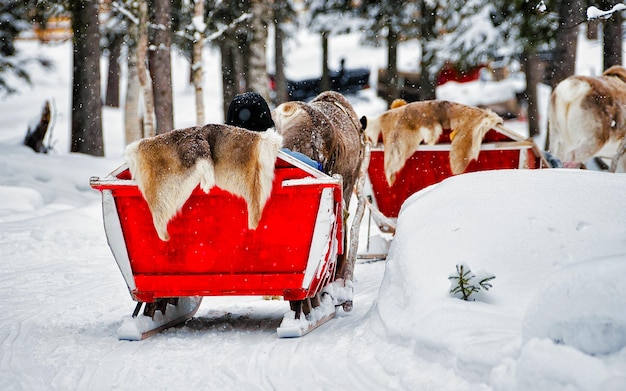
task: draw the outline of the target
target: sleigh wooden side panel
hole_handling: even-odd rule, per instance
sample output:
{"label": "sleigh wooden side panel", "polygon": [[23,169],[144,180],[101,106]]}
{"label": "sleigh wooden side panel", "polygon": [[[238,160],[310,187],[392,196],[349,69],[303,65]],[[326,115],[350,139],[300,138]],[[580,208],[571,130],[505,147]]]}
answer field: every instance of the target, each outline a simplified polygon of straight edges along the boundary
{"label": "sleigh wooden side panel", "polygon": [[207,194],[197,187],[179,212],[170,222],[168,228],[171,239],[163,242],[157,235],[148,206],[126,168],[122,167],[105,178],[92,178],[91,186],[102,192],[105,228],[111,249],[134,300],[142,302],[152,302],[160,298],[192,296],[235,295],[277,295],[289,300],[301,300],[315,295],[327,284],[334,279],[337,255],[343,253],[342,200],[342,180],[332,178],[297,161],[281,152],[277,160],[272,193],[265,207],[257,230],[248,229],[246,204],[244,200],[216,187]]}

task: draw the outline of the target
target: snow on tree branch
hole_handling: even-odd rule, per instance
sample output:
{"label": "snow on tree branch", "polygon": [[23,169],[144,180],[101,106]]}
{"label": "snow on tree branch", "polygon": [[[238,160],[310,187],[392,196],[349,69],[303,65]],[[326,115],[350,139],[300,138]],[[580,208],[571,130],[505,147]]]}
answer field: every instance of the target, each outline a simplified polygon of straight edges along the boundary
{"label": "snow on tree branch", "polygon": [[594,6],[588,7],[587,12],[587,20],[589,21],[597,19],[607,19],[615,13],[621,11],[626,10],[626,4],[615,4],[611,9],[607,11],[603,11]]}
{"label": "snow on tree branch", "polygon": [[130,20],[133,24],[138,25],[139,23],[139,19],[133,12],[129,10],[122,4],[116,1],[113,1],[111,5],[113,9],[123,15]]}
{"label": "snow on tree branch", "polygon": [[207,41],[212,41],[218,38],[223,35],[226,31],[230,30],[237,26],[239,23],[243,22],[252,18],[252,14],[250,13],[244,13],[228,25],[220,26],[218,30],[207,37]]}

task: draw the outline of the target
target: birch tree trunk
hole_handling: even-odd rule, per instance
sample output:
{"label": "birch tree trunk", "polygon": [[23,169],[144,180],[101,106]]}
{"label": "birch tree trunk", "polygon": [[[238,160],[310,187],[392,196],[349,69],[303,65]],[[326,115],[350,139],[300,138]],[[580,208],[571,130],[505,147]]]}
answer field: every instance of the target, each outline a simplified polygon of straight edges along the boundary
{"label": "birch tree trunk", "polygon": [[271,3],[260,0],[252,0],[252,15],[251,25],[253,33],[250,45],[250,83],[247,88],[258,93],[269,102],[270,101],[269,92],[269,82],[267,73],[266,50],[266,44],[268,35],[267,30],[267,25],[264,20],[271,20]]}
{"label": "birch tree trunk", "polygon": [[195,0],[194,9],[194,30],[193,57],[193,63],[192,67],[193,77],[193,81],[195,92],[196,114],[196,120],[198,125],[202,125],[205,123],[204,114],[204,106],[202,82],[203,76],[202,55],[202,51],[204,44],[204,0]]}
{"label": "birch tree trunk", "polygon": [[127,86],[124,110],[125,140],[126,145],[143,137],[143,133],[140,124],[139,112],[140,94],[140,88],[137,70],[137,52],[135,47],[129,47],[128,50],[127,68],[128,66]]}
{"label": "birch tree trunk", "polygon": [[148,15],[147,0],[141,0],[139,4],[139,31],[137,45],[137,69],[140,86],[143,93],[144,102],[143,133],[143,137],[153,137],[155,134],[155,111],[152,84],[146,64],[146,55],[148,39],[148,29],[147,31]]}

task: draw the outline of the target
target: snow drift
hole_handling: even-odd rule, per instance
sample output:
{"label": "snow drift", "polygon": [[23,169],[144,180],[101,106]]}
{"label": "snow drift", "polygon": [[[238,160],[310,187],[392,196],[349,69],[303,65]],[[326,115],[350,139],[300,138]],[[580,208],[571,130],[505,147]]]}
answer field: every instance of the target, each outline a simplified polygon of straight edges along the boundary
{"label": "snow drift", "polygon": [[[490,379],[506,388],[518,362],[528,363],[527,355],[538,355],[538,368],[555,356],[542,357],[541,350],[569,350],[572,354],[560,356],[563,361],[597,361],[592,355],[619,353],[626,345],[626,318],[622,310],[626,304],[618,279],[626,270],[626,209],[616,201],[626,192],[625,176],[594,172],[558,170],[507,170],[466,174],[453,177],[415,194],[405,202],[400,214],[396,236],[392,243],[375,311],[386,332],[442,365],[452,367],[459,376],[487,383]],[[494,274],[493,288],[484,294],[482,301],[468,302],[450,297],[448,277],[462,261],[477,271],[482,269]],[[593,366],[569,365],[561,369],[579,389],[592,389],[611,378],[606,370],[596,371]],[[523,388],[536,377],[520,376],[527,369],[518,367],[517,386]],[[588,373],[595,381],[586,382],[577,376]]]}

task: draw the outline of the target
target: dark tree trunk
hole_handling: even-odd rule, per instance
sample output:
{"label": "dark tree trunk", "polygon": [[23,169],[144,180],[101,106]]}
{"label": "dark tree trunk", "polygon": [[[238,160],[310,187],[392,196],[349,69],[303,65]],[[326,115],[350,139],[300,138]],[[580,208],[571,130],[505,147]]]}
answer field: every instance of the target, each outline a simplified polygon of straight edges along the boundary
{"label": "dark tree trunk", "polygon": [[[431,75],[429,70],[431,63],[431,56],[423,50],[420,62],[420,67],[421,71],[419,85],[419,100],[431,100],[436,98],[436,75]],[[422,20],[420,28],[421,30],[421,38],[422,48],[426,46],[426,43],[434,39],[436,35],[434,31],[436,20],[436,15],[435,8],[431,9],[428,5],[426,1],[421,1],[421,10]]]}
{"label": "dark tree trunk", "polygon": [[399,97],[398,75],[397,68],[397,51],[398,37],[397,33],[393,30],[391,25],[388,25],[389,31],[387,39],[388,47],[387,72],[388,88],[388,92],[385,98],[389,107],[393,100]]}
{"label": "dark tree trunk", "polygon": [[556,33],[556,46],[553,64],[557,64],[551,69],[551,73],[548,77],[553,88],[563,80],[575,73],[575,63],[577,46],[578,28],[578,22],[583,19],[583,10],[581,0],[574,0],[570,1],[562,1],[559,8],[559,27]]}
{"label": "dark tree trunk", "polygon": [[72,131],[71,152],[85,153],[96,156],[104,156],[101,108],[100,70],[99,66],[100,52],[99,43],[98,0],[76,0],[72,2],[73,54],[72,119]]}
{"label": "dark tree trunk", "polygon": [[120,107],[120,69],[119,62],[121,49],[123,41],[123,37],[117,37],[110,43],[109,54],[109,59],[107,79],[107,85],[105,101],[105,105],[111,107]]}
{"label": "dark tree trunk", "polygon": [[321,35],[322,43],[322,75],[320,87],[321,91],[326,91],[330,90],[330,78],[328,66],[328,54],[329,56],[328,47],[328,33],[322,31]]}
{"label": "dark tree trunk", "polygon": [[156,26],[162,26],[162,28],[155,28],[154,32],[151,36],[151,46],[155,48],[154,50],[149,50],[149,58],[148,62],[152,83],[155,107],[156,125],[156,133],[161,134],[169,131],[174,128],[173,122],[173,108],[172,87],[171,64],[171,9],[170,0],[152,0],[152,23]]}
{"label": "dark tree trunk", "polygon": [[274,78],[275,96],[275,100],[274,104],[277,106],[287,101],[288,99],[287,83],[284,68],[285,62],[283,48],[284,35],[281,26],[281,21],[277,21],[275,24],[275,73]]}
{"label": "dark tree trunk", "polygon": [[223,103],[224,119],[226,119],[229,105],[237,93],[237,87],[235,84],[235,76],[233,72],[235,68],[235,59],[232,48],[225,42],[220,42],[222,78],[223,90]]}
{"label": "dark tree trunk", "polygon": [[[622,65],[622,28],[621,26],[623,19],[620,12],[615,12],[611,17],[604,21],[603,26],[603,69],[605,70],[614,65]],[[611,9],[616,2],[607,0],[602,1],[602,9],[606,10]]]}
{"label": "dark tree trunk", "polygon": [[537,85],[539,82],[539,76],[538,67],[539,61],[536,52],[532,49],[525,49],[522,60],[523,64],[523,68],[526,75],[526,79],[527,85],[525,95],[528,105],[528,118],[529,136],[532,137],[539,134],[539,119],[538,106]]}
{"label": "dark tree trunk", "polygon": [[251,83],[250,76],[250,43],[247,32],[239,34],[234,38],[237,40],[237,49],[236,51],[230,43],[230,36],[227,40],[229,43],[229,49],[235,65],[234,71],[231,71],[233,82],[236,86],[235,93],[242,93],[248,91]]}

